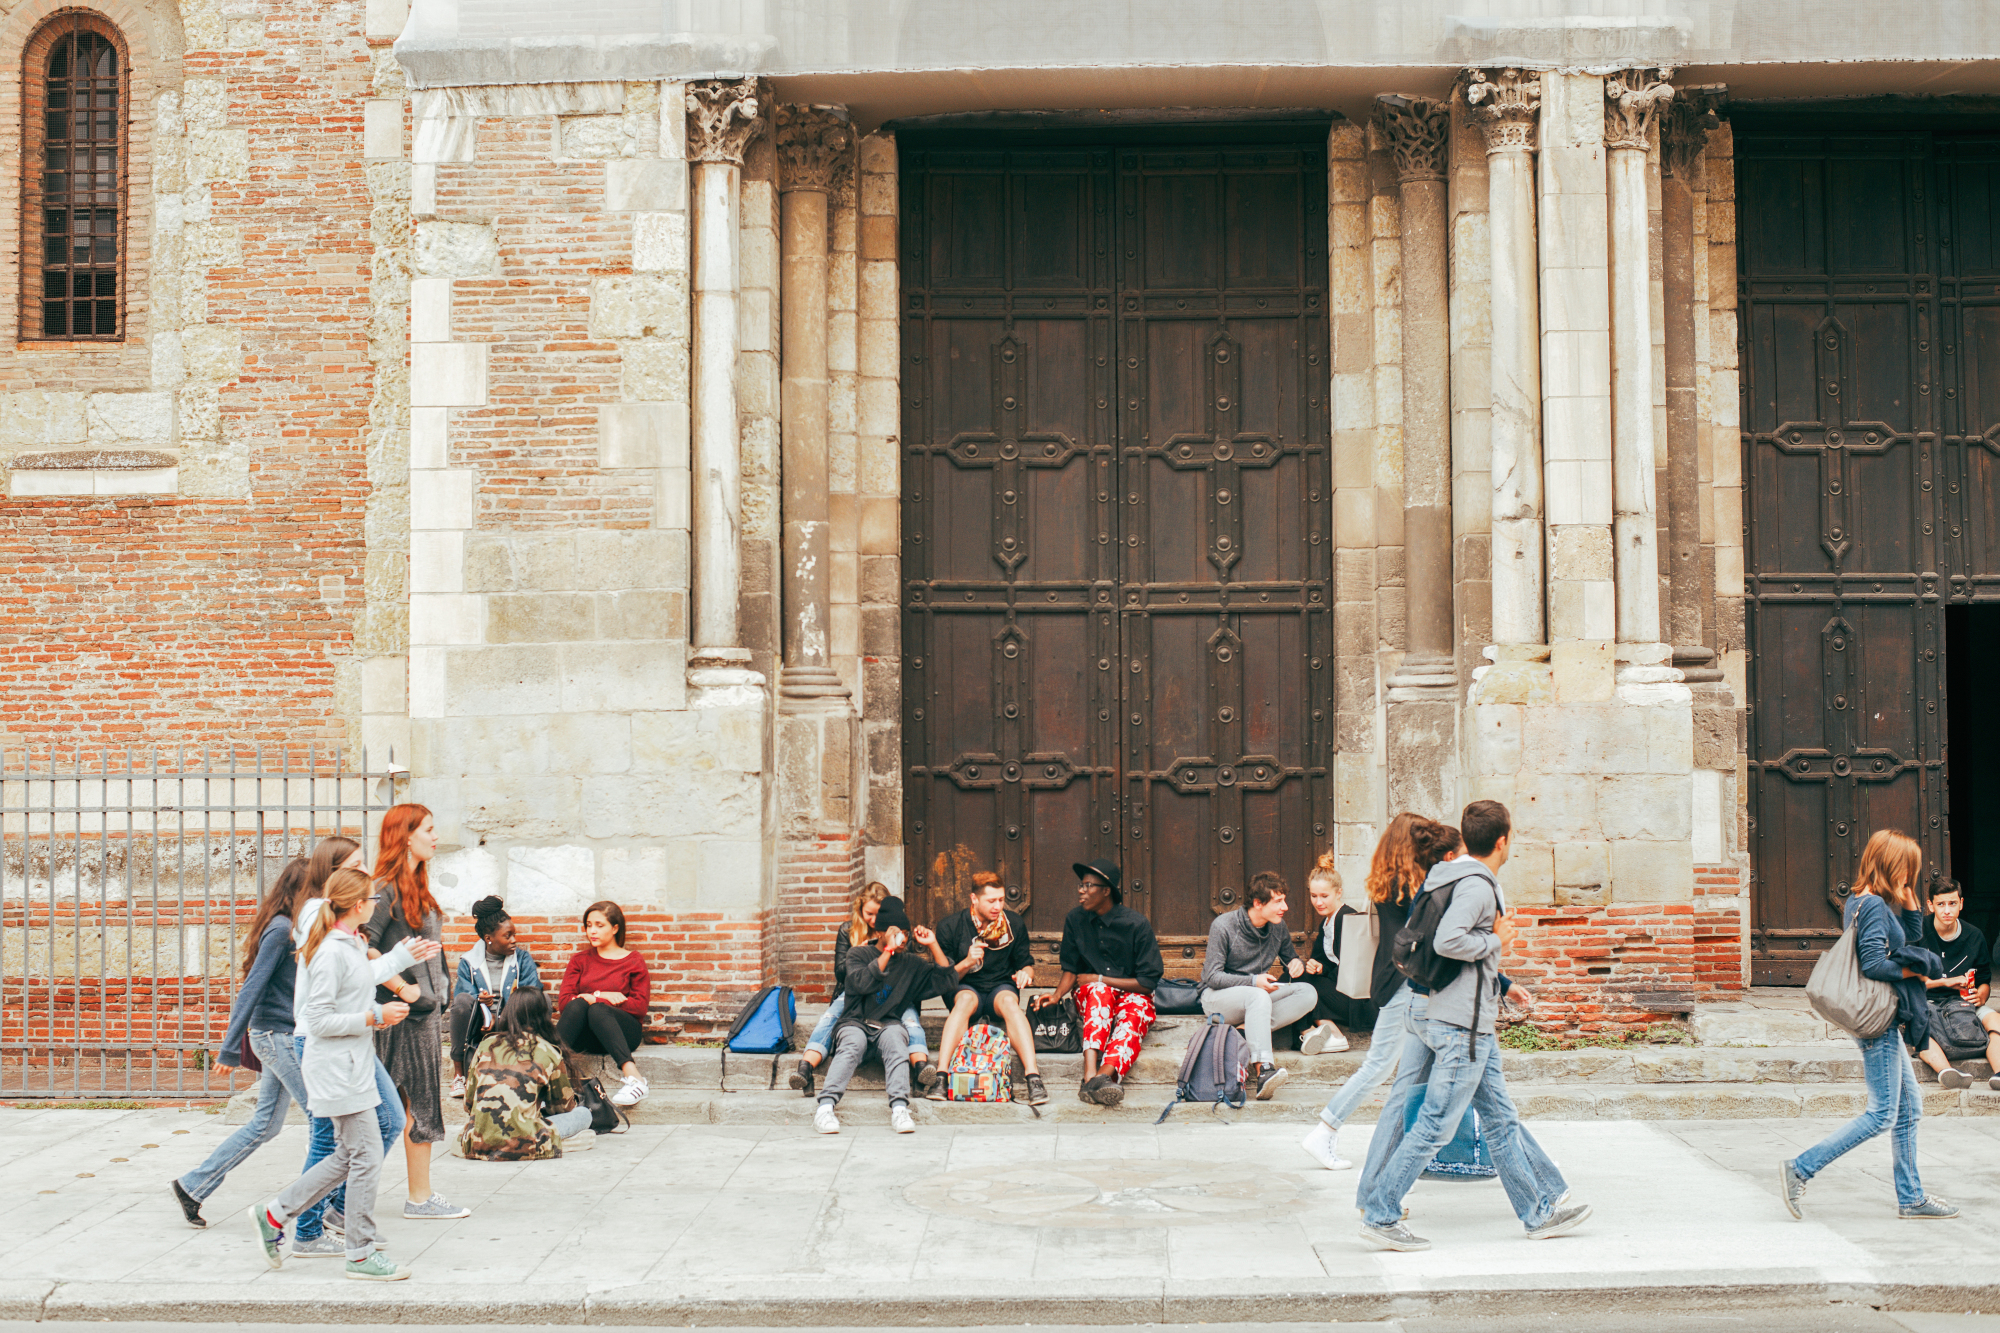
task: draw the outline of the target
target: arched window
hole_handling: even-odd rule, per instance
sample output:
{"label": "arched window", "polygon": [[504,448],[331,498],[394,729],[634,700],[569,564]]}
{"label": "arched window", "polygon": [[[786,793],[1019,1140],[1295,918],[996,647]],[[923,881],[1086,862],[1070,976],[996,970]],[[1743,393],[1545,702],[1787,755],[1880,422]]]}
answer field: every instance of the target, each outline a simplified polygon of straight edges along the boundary
{"label": "arched window", "polygon": [[95,13],[69,10],[50,19],[27,44],[23,77],[25,97],[22,218],[23,294],[20,335],[24,340],[113,341],[123,338],[128,82],[126,47],[119,30]]}

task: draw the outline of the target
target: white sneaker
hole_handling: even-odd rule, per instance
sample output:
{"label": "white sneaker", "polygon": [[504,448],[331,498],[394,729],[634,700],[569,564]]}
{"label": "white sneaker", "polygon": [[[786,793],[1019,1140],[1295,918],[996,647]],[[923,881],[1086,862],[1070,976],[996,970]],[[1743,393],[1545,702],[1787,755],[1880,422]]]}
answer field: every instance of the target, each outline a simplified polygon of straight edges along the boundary
{"label": "white sneaker", "polygon": [[891,1126],[894,1132],[900,1134],[914,1133],[917,1128],[911,1113],[907,1107],[898,1105],[891,1108]]}
{"label": "white sneaker", "polygon": [[1337,1151],[1337,1133],[1322,1121],[1316,1124],[1314,1128],[1301,1142],[1302,1148],[1324,1168],[1336,1171],[1350,1169],[1352,1165],[1351,1161],[1340,1157]]}
{"label": "white sneaker", "polygon": [[641,1074],[622,1078],[620,1088],[609,1098],[614,1106],[629,1107],[635,1105],[645,1097],[649,1091],[649,1083]]}
{"label": "white sneaker", "polygon": [[835,1113],[834,1106],[830,1103],[819,1103],[813,1119],[813,1127],[816,1132],[824,1134],[838,1134],[841,1128],[840,1123]]}
{"label": "white sneaker", "polygon": [[1321,1023],[1306,1034],[1300,1042],[1300,1052],[1305,1055],[1315,1055],[1325,1052],[1339,1052],[1349,1050],[1349,1043],[1336,1025],[1329,1020]]}

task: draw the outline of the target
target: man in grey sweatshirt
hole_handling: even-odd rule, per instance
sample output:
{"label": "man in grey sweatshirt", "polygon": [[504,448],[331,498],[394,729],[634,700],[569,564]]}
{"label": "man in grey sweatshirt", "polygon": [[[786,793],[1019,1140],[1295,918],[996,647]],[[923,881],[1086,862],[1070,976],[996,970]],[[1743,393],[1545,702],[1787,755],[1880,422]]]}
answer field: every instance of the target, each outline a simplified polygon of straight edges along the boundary
{"label": "man in grey sweatshirt", "polygon": [[[1287,909],[1285,881],[1278,873],[1266,871],[1251,879],[1246,907],[1220,915],[1212,921],[1201,974],[1203,1012],[1222,1016],[1225,1022],[1242,1025],[1252,1065],[1246,1073],[1246,1091],[1258,1100],[1268,1099],[1287,1074],[1274,1063],[1272,1029],[1289,1025],[1311,1013],[1319,1001],[1316,989],[1295,979],[1305,971],[1283,921]],[[1288,980],[1279,981],[1268,975],[1274,961],[1282,960]]]}
{"label": "man in grey sweatshirt", "polygon": [[1415,1031],[1434,1057],[1421,1112],[1376,1179],[1363,1182],[1363,1239],[1391,1250],[1425,1250],[1431,1243],[1412,1233],[1402,1220],[1402,1200],[1469,1108],[1478,1111],[1480,1135],[1529,1239],[1543,1239],[1570,1232],[1590,1215],[1589,1205],[1564,1203],[1568,1190],[1557,1172],[1539,1172],[1524,1142],[1517,1112],[1507,1094],[1494,1030],[1502,988],[1499,967],[1505,906],[1496,874],[1508,858],[1512,820],[1503,804],[1478,800],[1465,808],[1460,821],[1466,856],[1434,866],[1412,907],[1411,921],[1418,921],[1424,896],[1437,892],[1452,895],[1431,941],[1437,956],[1464,964],[1450,981],[1429,995],[1425,1024]]}

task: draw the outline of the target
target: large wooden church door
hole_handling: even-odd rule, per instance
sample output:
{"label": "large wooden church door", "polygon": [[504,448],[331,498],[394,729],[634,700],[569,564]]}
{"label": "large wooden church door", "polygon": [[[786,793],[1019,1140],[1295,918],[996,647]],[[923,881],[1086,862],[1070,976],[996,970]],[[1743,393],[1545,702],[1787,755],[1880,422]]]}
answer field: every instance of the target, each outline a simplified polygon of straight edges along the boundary
{"label": "large wooden church door", "polygon": [[1240,904],[1250,875],[1276,868],[1295,885],[1329,835],[1332,698],[1330,431],[1323,126],[1309,134],[1232,142],[1075,142],[1023,148],[908,134],[903,138],[903,492],[905,832],[913,908],[933,918],[958,907],[973,872],[997,870],[1037,935],[1052,935],[1075,902],[1072,862],[1107,854],[1124,865],[1128,903],[1152,917],[1177,971],[1187,969],[1214,913]]}
{"label": "large wooden church door", "polygon": [[1927,887],[1947,872],[1945,604],[2000,595],[2000,476],[2000,239],[1995,232],[2000,141],[1922,131],[1834,134],[1776,129],[1738,134],[1748,617],[1751,683],[1749,791],[1754,882],[1753,978],[1757,984],[1803,984],[1820,951],[1836,937],[1864,843],[1876,829],[1900,829],[1923,844]]}

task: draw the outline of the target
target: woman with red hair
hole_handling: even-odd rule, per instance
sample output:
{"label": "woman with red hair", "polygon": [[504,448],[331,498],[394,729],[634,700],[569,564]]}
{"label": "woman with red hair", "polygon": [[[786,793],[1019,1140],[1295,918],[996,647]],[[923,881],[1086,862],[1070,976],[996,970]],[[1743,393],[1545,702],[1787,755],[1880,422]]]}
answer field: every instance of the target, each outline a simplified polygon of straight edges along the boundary
{"label": "woman with red hair", "polygon": [[[388,997],[410,1006],[406,1021],[376,1033],[376,1048],[407,1110],[404,1140],[408,1176],[404,1218],[428,1220],[466,1217],[470,1210],[449,1202],[430,1188],[431,1146],[445,1137],[442,1110],[442,1013],[450,989],[436,953],[387,982]],[[378,901],[364,931],[372,953],[385,953],[411,937],[440,941],[443,915],[428,885],[428,863],[436,852],[437,840],[432,813],[420,804],[397,804],[384,814],[373,875]]]}

